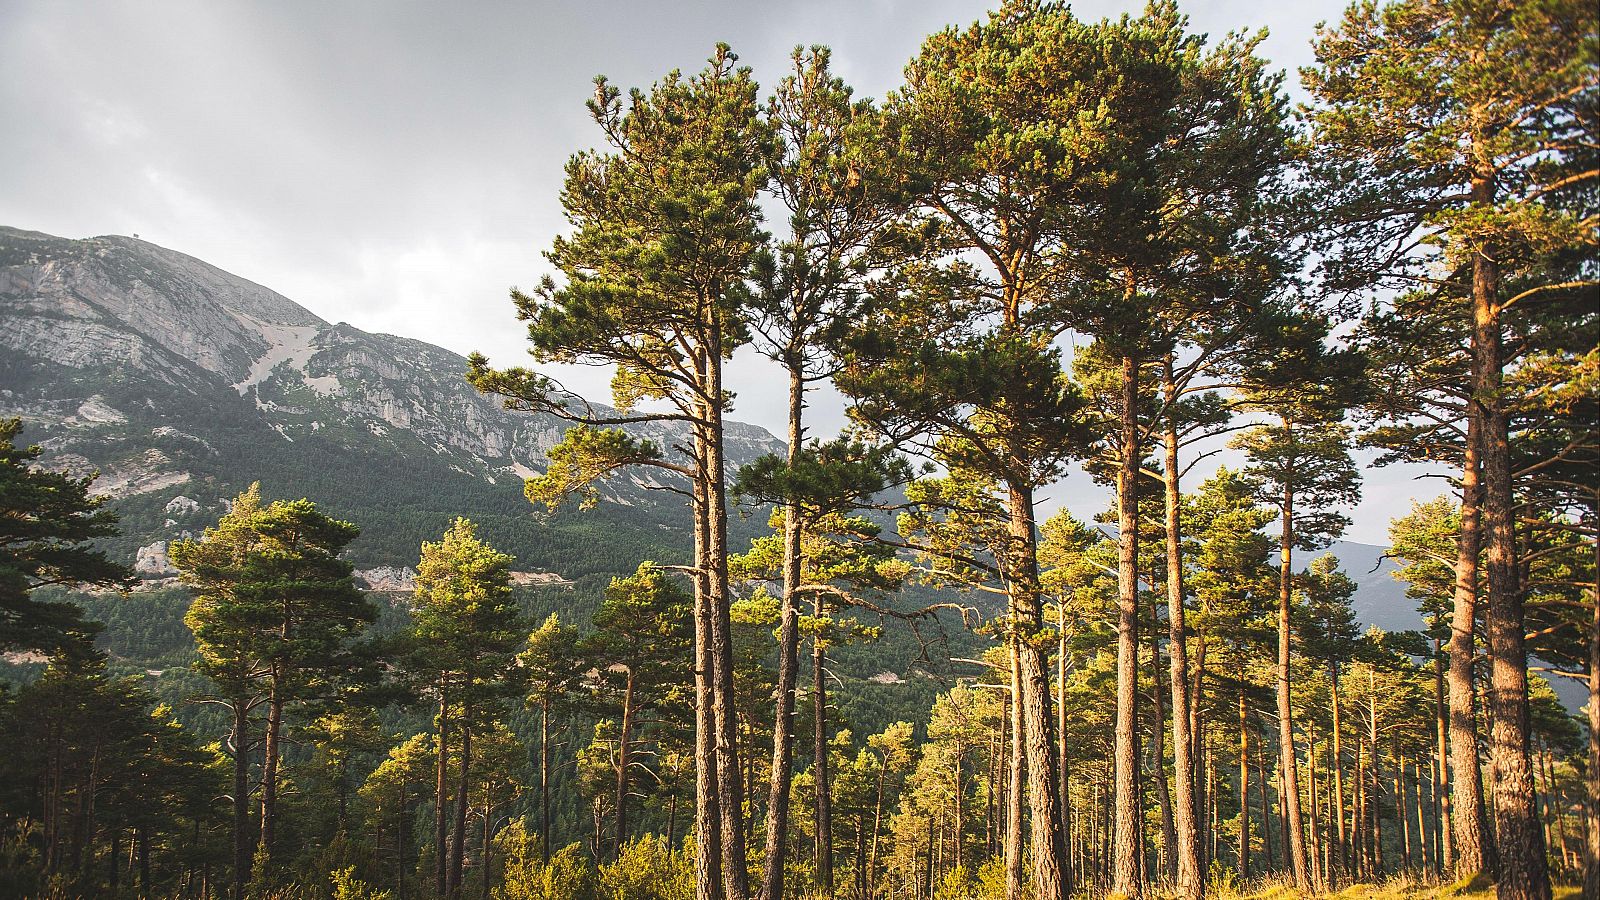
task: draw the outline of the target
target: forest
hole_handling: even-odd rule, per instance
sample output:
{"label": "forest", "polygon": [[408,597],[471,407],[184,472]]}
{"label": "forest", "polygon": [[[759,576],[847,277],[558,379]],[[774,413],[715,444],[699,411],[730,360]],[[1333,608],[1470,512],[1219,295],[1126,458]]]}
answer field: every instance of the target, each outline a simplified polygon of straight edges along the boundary
{"label": "forest", "polygon": [[[704,68],[626,90],[599,76],[588,104],[596,146],[570,157],[560,198],[569,226],[544,252],[551,276],[510,296],[534,361],[610,367],[614,409],[584,405],[542,371],[471,356],[465,378],[510,409],[559,416],[569,428],[524,488],[531,526],[605,505],[608,480],[632,478],[681,502],[693,545],[626,563],[582,613],[516,582],[512,559],[481,536],[471,508],[418,550],[414,592],[395,598],[358,588],[346,551],[364,526],[258,484],[170,554],[184,589],[141,593],[115,553],[118,515],[85,479],[47,470],[15,420],[0,422],[0,650],[28,671],[0,693],[0,896],[34,897],[590,900],[950,900],[1348,896],[1600,897],[1600,12],[1590,0],[1366,0],[1318,30],[1297,105],[1251,33],[1198,35],[1172,0],[1095,22],[1052,0],[1009,0],[982,21],[930,35],[883,99],[858,99],[821,46],[796,48],[791,69],[765,88],[719,43]],[[1352,575],[1325,548],[1349,528],[1365,465],[1428,465],[1441,492],[1389,523],[1390,551],[1423,627],[1391,634],[1357,623]],[[786,450],[734,470],[724,459],[724,420],[739,404],[728,361],[747,346],[773,361],[789,383]],[[892,642],[921,646],[925,665],[883,675],[920,699],[893,719],[843,700],[832,664]],[[157,697],[97,640],[113,618],[186,672],[182,698]],[[1108,501],[1092,522],[1044,509],[1043,494],[1081,469]],[[844,397],[850,426],[820,436],[808,416],[824,391]],[[691,436],[670,446],[642,437],[667,422]],[[737,519],[755,511],[768,525],[751,541]],[[1557,694],[1561,684],[1587,695],[1582,714]]]}

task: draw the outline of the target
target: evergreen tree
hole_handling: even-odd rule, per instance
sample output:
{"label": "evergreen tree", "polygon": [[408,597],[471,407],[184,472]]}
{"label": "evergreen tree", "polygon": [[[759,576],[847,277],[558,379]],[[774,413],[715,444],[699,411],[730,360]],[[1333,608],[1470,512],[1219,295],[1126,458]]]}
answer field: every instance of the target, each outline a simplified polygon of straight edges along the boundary
{"label": "evergreen tree", "polygon": [[518,659],[528,687],[527,703],[540,712],[539,789],[539,836],[541,843],[541,859],[546,866],[550,863],[551,819],[550,812],[551,748],[551,711],[569,705],[567,694],[577,686],[587,662],[579,652],[577,627],[562,624],[558,614],[552,613],[529,635],[526,647]]}
{"label": "evergreen tree", "polygon": [[[235,893],[241,895],[252,873],[254,855],[271,860],[276,835],[277,798],[284,712],[292,706],[331,695],[346,678],[366,665],[353,646],[362,629],[376,618],[376,607],[353,585],[351,564],[337,556],[359,531],[355,525],[328,517],[309,500],[277,501],[263,506],[258,483],[235,499],[228,513],[199,540],[175,541],[170,550],[172,561],[197,596],[185,618],[200,650],[196,668],[216,685],[218,697],[232,712],[231,752],[234,758],[235,844]],[[257,706],[265,706],[259,832],[255,840],[247,839],[249,794],[248,763],[253,749],[249,717]]]}
{"label": "evergreen tree", "polygon": [[30,650],[53,654],[74,650],[84,652],[92,649],[95,627],[83,621],[80,609],[73,604],[41,600],[30,596],[36,588],[48,585],[123,587],[132,581],[131,571],[109,559],[89,542],[115,534],[117,517],[104,507],[105,499],[88,495],[94,477],[78,479],[34,465],[43,451],[37,446],[18,447],[15,442],[22,429],[20,419],[0,419],[0,651]]}
{"label": "evergreen tree", "polygon": [[[788,378],[787,463],[795,468],[806,443],[804,416],[808,386],[829,377],[835,364],[826,345],[857,313],[865,294],[859,289],[867,268],[866,255],[887,208],[863,182],[881,180],[882,174],[863,171],[876,158],[872,110],[868,102],[852,100],[851,91],[832,71],[827,47],[794,50],[792,74],[781,80],[763,112],[773,135],[769,190],[788,212],[788,236],[758,258],[758,288],[752,326],[760,350],[783,367]],[[766,852],[760,896],[772,900],[782,898],[787,845],[789,789],[792,769],[795,695],[798,672],[800,535],[801,521],[792,499],[778,498],[785,505],[783,591],[780,603],[776,727],[767,804]],[[831,885],[831,872],[822,881]]]}
{"label": "evergreen tree", "polygon": [[[1533,774],[1526,740],[1527,692],[1522,592],[1516,581],[1509,412],[1502,389],[1508,309],[1582,302],[1583,289],[1594,285],[1580,249],[1594,247],[1594,98],[1600,86],[1596,73],[1597,14],[1592,5],[1575,0],[1530,5],[1506,2],[1462,3],[1411,1],[1353,7],[1338,26],[1318,35],[1319,66],[1304,73],[1318,103],[1312,130],[1340,215],[1332,241],[1359,254],[1330,254],[1336,281],[1428,277],[1442,300],[1456,300],[1470,326],[1470,374],[1462,561],[1475,560],[1479,526],[1485,554],[1493,705],[1491,751],[1497,774],[1495,800],[1502,898],[1549,898],[1549,878],[1534,806]],[[1493,868],[1471,803],[1456,803],[1457,873],[1468,877]],[[1457,785],[1471,767],[1457,766]]]}
{"label": "evergreen tree", "polygon": [[[665,488],[689,496],[695,524],[697,723],[697,897],[743,900],[748,894],[741,774],[732,700],[733,688],[723,419],[732,394],[723,385],[723,364],[748,337],[749,279],[762,238],[756,195],[766,182],[771,130],[758,117],[755,82],[726,45],[720,45],[708,68],[692,78],[673,72],[646,92],[635,90],[625,112],[617,89],[601,77],[590,110],[613,152],[579,154],[569,163],[563,205],[576,230],[556,241],[549,255],[566,282],[546,281],[535,295],[513,295],[539,358],[616,365],[613,394],[622,412],[613,417],[571,408],[551,381],[527,369],[491,370],[483,356],[471,357],[468,378],[480,391],[505,397],[509,407],[551,412],[578,424],[551,453],[550,469],[527,483],[529,500],[554,504],[574,492],[594,497],[594,482],[630,466],[646,464],[684,479]],[[674,462],[660,448],[607,426],[654,421],[680,422],[690,429],[693,439]],[[661,400],[665,413],[632,412],[637,401]]]}
{"label": "evergreen tree", "polygon": [[632,758],[633,743],[638,740],[638,715],[671,701],[687,672],[687,651],[692,637],[691,598],[671,584],[664,572],[645,562],[633,576],[613,579],[593,620],[595,631],[585,639],[584,654],[599,664],[603,681],[618,715],[616,738],[613,860],[621,854],[629,839],[628,803],[631,768],[639,764]]}
{"label": "evergreen tree", "polygon": [[[461,889],[474,735],[488,729],[498,708],[521,689],[517,681],[517,654],[528,634],[512,593],[509,570],[514,559],[477,538],[475,525],[458,517],[438,542],[424,542],[417,570],[409,667],[419,682],[430,687],[437,699],[436,725],[438,737],[435,786],[435,886],[440,895],[457,896]],[[455,780],[453,838],[446,839],[450,832],[447,764],[453,752],[460,761]]]}

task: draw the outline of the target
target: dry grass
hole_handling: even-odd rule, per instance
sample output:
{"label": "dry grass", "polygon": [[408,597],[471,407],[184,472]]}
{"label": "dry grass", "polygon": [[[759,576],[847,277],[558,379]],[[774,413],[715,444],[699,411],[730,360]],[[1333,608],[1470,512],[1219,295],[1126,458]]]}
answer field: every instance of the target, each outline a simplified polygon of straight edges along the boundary
{"label": "dry grass", "polygon": [[[1227,884],[1213,885],[1207,896],[1216,900],[1304,900],[1309,896],[1316,896],[1333,900],[1496,900],[1493,884],[1481,883],[1465,883],[1445,884],[1398,878],[1379,883],[1365,883],[1349,885],[1337,891],[1317,895],[1308,895],[1298,891],[1286,878],[1258,879],[1242,886]],[[1556,885],[1553,891],[1553,900],[1579,900],[1581,888],[1575,885]]]}

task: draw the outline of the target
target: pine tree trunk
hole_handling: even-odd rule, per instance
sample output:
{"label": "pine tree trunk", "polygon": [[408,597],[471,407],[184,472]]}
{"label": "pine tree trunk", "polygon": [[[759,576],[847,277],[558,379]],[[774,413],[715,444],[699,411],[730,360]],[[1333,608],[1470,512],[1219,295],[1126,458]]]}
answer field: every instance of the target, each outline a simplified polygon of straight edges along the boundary
{"label": "pine tree trunk", "polygon": [[1010,687],[1008,708],[1009,752],[1009,773],[1006,803],[1005,865],[1007,876],[1007,900],[1022,900],[1026,895],[1023,874],[1023,817],[1022,800],[1026,770],[1024,747],[1022,735],[1023,725],[1020,700],[1021,686],[1020,655],[1017,651],[1015,636],[1009,641]]}
{"label": "pine tree trunk", "polygon": [[1350,837],[1346,829],[1345,790],[1343,776],[1343,758],[1339,669],[1337,661],[1330,659],[1329,664],[1331,714],[1332,718],[1332,732],[1331,736],[1332,760],[1330,768],[1332,773],[1337,847],[1340,867],[1346,875],[1351,868]]}
{"label": "pine tree trunk", "polygon": [[1265,859],[1265,871],[1269,873],[1278,870],[1278,860],[1273,840],[1274,820],[1269,795],[1269,783],[1265,770],[1266,730],[1263,726],[1254,754],[1261,813],[1261,828],[1263,836],[1263,851]]}
{"label": "pine tree trunk", "polygon": [[1368,668],[1368,738],[1371,794],[1368,804],[1371,822],[1371,855],[1374,876],[1381,878],[1385,871],[1381,813],[1382,809],[1381,798],[1382,775],[1381,770],[1381,755],[1378,742],[1379,734],[1376,706],[1375,685],[1372,670]]}
{"label": "pine tree trunk", "polygon": [[1114,796],[1115,822],[1111,890],[1131,900],[1137,900],[1144,894],[1140,871],[1144,849],[1143,816],[1138,801],[1138,754],[1137,741],[1138,701],[1138,516],[1137,489],[1141,456],[1138,429],[1138,361],[1130,355],[1122,358],[1119,458],[1117,481],[1119,566],[1118,631],[1116,666],[1117,693],[1114,738]]}
{"label": "pine tree trunk", "polygon": [[275,820],[280,737],[284,700],[280,693],[279,682],[281,675],[274,673],[268,703],[268,713],[265,731],[260,812],[261,825],[259,847],[265,854],[267,861],[271,859],[275,837]]}
{"label": "pine tree trunk", "polygon": [[[1288,836],[1285,850],[1296,887],[1302,891],[1309,891],[1312,885],[1307,866],[1293,730],[1293,713],[1291,705],[1292,585],[1292,551],[1294,544],[1294,496],[1292,488],[1284,486],[1281,513],[1278,623],[1278,654],[1276,678],[1276,700],[1278,720],[1279,767],[1282,790],[1280,797],[1281,813]],[[1283,425],[1286,431],[1293,427],[1286,419]]]}
{"label": "pine tree trunk", "polygon": [[630,666],[626,677],[621,722],[618,737],[618,761],[615,792],[615,837],[614,860],[620,857],[627,839],[627,798],[628,794],[631,741],[634,714],[633,703],[636,675],[634,667]]}
{"label": "pine tree trunk", "polygon": [[448,745],[448,710],[442,678],[439,687],[441,696],[437,723],[438,743],[436,758],[435,813],[435,868],[436,896],[445,896],[447,886],[448,842],[448,807],[447,796],[448,786],[447,767]]}
{"label": "pine tree trunk", "polygon": [[540,741],[540,770],[539,774],[540,794],[540,822],[541,856],[544,864],[549,865],[551,835],[550,831],[551,823],[549,799],[549,783],[551,758],[549,741],[550,737],[549,722],[550,701],[547,694],[541,698]]}
{"label": "pine tree trunk", "polygon": [[1161,664],[1157,604],[1152,600],[1151,611],[1152,615],[1150,635],[1152,683],[1151,776],[1156,785],[1162,842],[1160,852],[1160,866],[1164,883],[1171,884],[1176,877],[1175,836],[1171,793],[1168,786],[1165,768],[1165,739],[1166,719],[1161,673]]}
{"label": "pine tree trunk", "polygon": [[249,827],[249,736],[248,703],[242,699],[235,699],[232,703],[234,718],[231,739],[233,746],[233,853],[234,857],[233,886],[234,900],[244,900],[246,886],[251,879],[254,840]]}
{"label": "pine tree trunk", "polygon": [[1307,838],[1308,867],[1314,880],[1319,886],[1326,883],[1320,863],[1322,856],[1322,811],[1318,791],[1316,761],[1316,744],[1314,721],[1306,721],[1307,739],[1307,752],[1305,757],[1307,765],[1307,787],[1306,794],[1310,804]]}
{"label": "pine tree trunk", "polygon": [[1239,800],[1238,835],[1238,874],[1241,881],[1250,878],[1251,835],[1249,805],[1249,751],[1247,710],[1245,694],[1241,688],[1238,698]]}
{"label": "pine tree trunk", "polygon": [[723,887],[721,869],[721,817],[718,793],[716,752],[716,726],[712,698],[713,686],[711,636],[711,595],[707,559],[709,519],[704,478],[694,480],[695,561],[696,569],[694,600],[695,635],[695,772],[696,794],[695,835],[696,859],[696,900],[723,900]]}
{"label": "pine tree trunk", "polygon": [[1427,822],[1423,800],[1423,772],[1421,762],[1414,762],[1412,783],[1413,791],[1413,807],[1415,814],[1419,853],[1419,864],[1425,872],[1431,870],[1433,863],[1432,852],[1428,838]]}
{"label": "pine tree trunk", "polygon": [[464,853],[466,836],[471,757],[471,731],[467,713],[464,709],[461,727],[461,749],[455,807],[455,819],[447,886],[447,894],[452,900],[460,896],[464,862]]}
{"label": "pine tree trunk", "polygon": [[[817,882],[828,896],[833,889],[833,858],[831,813],[832,801],[827,748],[827,693],[825,679],[825,648],[819,639],[812,639],[812,658],[813,743],[815,796],[814,811],[814,850]],[[814,614],[820,621],[826,614],[823,595],[817,594]]]}
{"label": "pine tree trunk", "polygon": [[[1588,692],[1587,713],[1588,735],[1588,763],[1585,781],[1586,789],[1586,823],[1584,847],[1584,897],[1600,897],[1600,540],[1594,546],[1597,580],[1593,587],[1591,617],[1587,644]],[[1600,522],[1600,491],[1597,491],[1592,509]]]}
{"label": "pine tree trunk", "polygon": [[[1401,866],[1402,873],[1412,867],[1409,812],[1407,807],[1404,781],[1405,777],[1405,758],[1396,750],[1391,753],[1396,765],[1393,777],[1393,788],[1395,799],[1396,817],[1400,832]],[[1398,744],[1398,737],[1394,737],[1393,742]]]}
{"label": "pine tree trunk", "polygon": [[[1544,843],[1537,816],[1528,741],[1528,691],[1522,590],[1517,576],[1508,416],[1501,399],[1502,365],[1497,265],[1482,251],[1473,257],[1473,405],[1481,410],[1480,448],[1483,486],[1483,531],[1488,594],[1487,622],[1492,716],[1490,751],[1496,777],[1494,796],[1496,842],[1500,865],[1497,890],[1500,900],[1550,900],[1551,889]],[[1474,182],[1474,199],[1485,203],[1493,201],[1493,181],[1486,178]]]}
{"label": "pine tree trunk", "polygon": [[1041,605],[1032,489],[1024,484],[1011,484],[1009,491],[1009,534],[1015,555],[1009,567],[1012,626],[1022,632],[1015,646],[1020,682],[1021,731],[1026,757],[1034,893],[1044,900],[1066,900],[1071,875],[1066,859],[1050,687],[1048,673],[1048,650],[1036,639],[1044,627]]}
{"label": "pine tree trunk", "polygon": [[[796,592],[801,582],[801,525],[796,507],[791,503],[785,506],[784,529],[783,587],[778,634],[778,665],[773,749],[765,833],[766,856],[761,896],[764,900],[782,900],[787,847],[790,789],[792,779],[799,636]],[[790,367],[787,461],[791,467],[796,464],[803,438],[804,383],[799,369]]]}
{"label": "pine tree trunk", "polygon": [[721,327],[713,304],[706,303],[706,346],[703,358],[705,395],[716,400],[707,404],[702,448],[706,487],[707,542],[705,563],[710,584],[710,630],[713,685],[712,702],[716,732],[717,779],[721,828],[722,876],[725,900],[746,900],[748,893],[748,870],[746,862],[742,791],[733,682],[734,665],[727,563],[728,552],[725,466],[723,452],[722,366],[723,362]]}
{"label": "pine tree trunk", "polygon": [[1437,868],[1441,873],[1452,871],[1454,863],[1454,848],[1452,830],[1450,826],[1451,808],[1448,760],[1448,719],[1446,702],[1445,656],[1440,639],[1434,644],[1435,666],[1435,716],[1436,722],[1435,751],[1433,759],[1433,787],[1435,830],[1437,835]]}
{"label": "pine tree trunk", "polygon": [[1176,426],[1177,390],[1173,380],[1173,357],[1169,353],[1163,360],[1163,388],[1168,409],[1164,430],[1166,585],[1169,633],[1168,647],[1172,709],[1173,766],[1176,885],[1179,900],[1197,900],[1204,894],[1204,881],[1199,860],[1195,806],[1194,747],[1185,622],[1185,594],[1183,576],[1179,441]]}
{"label": "pine tree trunk", "polygon": [[1478,765],[1477,692],[1474,682],[1475,635],[1478,595],[1478,561],[1480,554],[1480,512],[1483,494],[1478,469],[1478,432],[1482,431],[1482,414],[1475,404],[1467,404],[1467,434],[1461,465],[1461,535],[1456,542],[1456,590],[1450,626],[1450,720],[1451,835],[1454,840],[1454,871],[1457,879],[1474,879],[1480,874],[1493,874],[1494,868],[1488,836],[1488,821],[1483,813],[1483,769]]}
{"label": "pine tree trunk", "polygon": [[1462,499],[1449,656],[1449,718],[1448,737],[1452,790],[1451,798],[1452,819],[1451,830],[1455,847],[1454,872],[1457,879],[1472,879],[1493,872],[1491,849],[1488,843],[1476,723],[1477,696],[1474,682],[1475,630],[1479,582],[1481,488],[1478,444],[1481,430],[1481,413],[1476,404],[1468,403],[1461,484]]}

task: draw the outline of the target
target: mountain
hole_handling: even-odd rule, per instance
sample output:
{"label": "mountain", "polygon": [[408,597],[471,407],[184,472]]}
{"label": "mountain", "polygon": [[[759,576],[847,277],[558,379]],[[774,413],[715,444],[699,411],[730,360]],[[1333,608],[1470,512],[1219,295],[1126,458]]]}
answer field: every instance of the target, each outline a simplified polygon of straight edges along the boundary
{"label": "mountain", "polygon": [[[489,538],[518,556],[524,567],[568,576],[631,569],[639,559],[681,557],[688,545],[687,513],[675,494],[652,489],[640,476],[605,488],[607,502],[591,513],[558,515],[547,528],[535,522],[519,488],[523,477],[544,469],[545,453],[566,427],[556,416],[508,411],[464,382],[465,358],[425,342],[329,323],[280,294],[185,255],[129,237],[107,236],[78,240],[0,227],[0,416],[20,416],[50,465],[80,473],[100,472],[94,490],[113,498],[124,522],[119,548],[148,575],[164,574],[164,543],[214,521],[226,499],[259,479],[268,497],[311,497],[366,529],[351,554],[360,567],[397,569],[415,560],[420,541],[439,534],[453,515],[469,510]],[[782,446],[764,429],[730,422],[728,457],[735,466]],[[683,438],[681,424],[649,424],[635,430],[663,445]]]}

